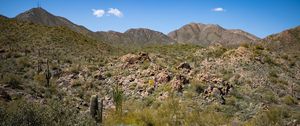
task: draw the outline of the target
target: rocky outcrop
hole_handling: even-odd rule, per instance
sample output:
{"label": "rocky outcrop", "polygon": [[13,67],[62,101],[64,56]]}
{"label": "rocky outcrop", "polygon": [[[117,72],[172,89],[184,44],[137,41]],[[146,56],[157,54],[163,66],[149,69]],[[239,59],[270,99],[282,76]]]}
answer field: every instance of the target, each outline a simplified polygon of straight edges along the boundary
{"label": "rocky outcrop", "polygon": [[170,81],[171,77],[166,71],[162,71],[164,72],[160,72],[157,76],[157,82],[160,83],[165,83]]}
{"label": "rocky outcrop", "polygon": [[143,52],[141,52],[137,55],[133,54],[127,54],[119,58],[123,63],[125,63],[124,67],[126,67],[132,64],[141,63],[143,63],[145,61],[151,61],[151,60],[148,54]]}
{"label": "rocky outcrop", "polygon": [[169,37],[175,40],[180,43],[188,43],[197,44],[205,46],[217,44],[217,43],[228,46],[234,46],[239,45],[245,43],[255,43],[259,38],[255,36],[241,30],[228,30],[218,25],[208,24],[195,23],[191,23],[184,26],[177,30],[173,31],[168,34]]}
{"label": "rocky outcrop", "polygon": [[178,67],[177,65],[177,69],[184,69],[191,70],[191,67],[188,63],[184,62],[185,63],[181,63]]}
{"label": "rocky outcrop", "polygon": [[176,75],[171,82],[171,86],[173,89],[174,90],[180,92],[184,91],[183,90],[183,87],[184,85],[189,83],[189,81],[187,77],[182,75]]}

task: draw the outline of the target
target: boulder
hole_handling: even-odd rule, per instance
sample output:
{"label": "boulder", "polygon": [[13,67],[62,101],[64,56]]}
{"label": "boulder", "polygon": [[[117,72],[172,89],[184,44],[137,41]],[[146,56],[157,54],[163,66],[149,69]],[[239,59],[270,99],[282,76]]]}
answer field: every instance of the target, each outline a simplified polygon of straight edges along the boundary
{"label": "boulder", "polygon": [[178,67],[177,65],[177,69],[184,69],[191,70],[191,67],[188,63],[184,62],[185,63],[181,63]]}
{"label": "boulder", "polygon": [[147,61],[151,61],[151,60],[148,54],[149,53],[142,52],[139,53],[139,58],[138,59],[143,62],[144,61],[149,60]]}
{"label": "boulder", "polygon": [[0,88],[0,100],[4,100],[4,101],[8,102],[12,100],[10,96],[5,90],[6,89]]}
{"label": "boulder", "polygon": [[176,77],[172,80],[171,84],[171,88],[172,86],[173,90],[177,90],[178,92],[182,92],[183,88],[183,84],[184,85],[189,83],[189,81],[185,76],[181,75],[176,75],[178,76],[174,76]]}
{"label": "boulder", "polygon": [[101,73],[100,71],[98,72],[93,75],[94,79],[101,80],[105,80],[105,78]]}
{"label": "boulder", "polygon": [[139,56],[134,54],[127,54],[121,57],[120,58],[121,61],[124,62],[131,64],[133,64],[137,62],[139,58]]}
{"label": "boulder", "polygon": [[157,82],[160,83],[164,83],[169,82],[171,78],[168,73],[164,71],[165,72],[160,72],[157,76]]}
{"label": "boulder", "polygon": [[121,61],[129,64],[133,64],[135,63],[142,62],[147,61],[145,60],[151,61],[149,56],[148,53],[143,52],[139,52],[141,53],[138,53],[138,55],[132,54],[127,54],[121,57],[120,58]]}

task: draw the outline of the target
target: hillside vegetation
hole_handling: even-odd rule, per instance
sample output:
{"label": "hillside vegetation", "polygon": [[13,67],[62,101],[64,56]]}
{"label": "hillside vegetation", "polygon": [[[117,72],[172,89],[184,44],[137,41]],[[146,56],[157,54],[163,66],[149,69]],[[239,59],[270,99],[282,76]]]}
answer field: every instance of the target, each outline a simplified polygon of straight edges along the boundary
{"label": "hillside vegetation", "polygon": [[115,48],[99,40],[95,40],[63,27],[50,27],[38,25],[32,23],[16,21],[11,19],[0,19],[0,78],[0,125],[96,125],[99,119],[90,115],[92,110],[90,102],[96,94],[103,102],[103,125],[144,125],[148,126],[173,125],[248,125],[271,126],[294,125],[300,124],[300,58],[298,53],[291,54],[272,50],[267,46],[258,44],[254,45],[245,44],[236,48],[227,48],[221,45],[213,45],[206,47],[191,44],[151,45],[136,48],[131,45],[129,50],[124,47]]}

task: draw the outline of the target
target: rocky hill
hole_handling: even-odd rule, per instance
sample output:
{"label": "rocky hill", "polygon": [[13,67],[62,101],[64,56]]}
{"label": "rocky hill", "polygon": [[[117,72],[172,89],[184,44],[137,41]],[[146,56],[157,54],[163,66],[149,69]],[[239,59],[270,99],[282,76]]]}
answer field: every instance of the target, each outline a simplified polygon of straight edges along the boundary
{"label": "rocky hill", "polygon": [[270,48],[271,48],[275,51],[280,51],[292,53],[296,53],[300,54],[300,26],[297,27],[283,31],[283,32],[271,35],[264,38],[264,42],[265,40]]}
{"label": "rocky hill", "polygon": [[175,42],[174,40],[170,38],[166,35],[160,32],[148,29],[143,28],[139,28],[137,29],[130,29],[123,33],[111,31],[107,32],[97,32],[93,35],[96,36],[98,38],[103,39],[109,43],[113,44],[122,45],[132,46],[134,45],[139,46],[143,45],[143,46],[151,44],[174,44]]}
{"label": "rocky hill", "polygon": [[168,34],[169,37],[179,42],[180,43],[188,43],[197,44],[205,46],[217,44],[218,43],[227,46],[233,46],[240,45],[246,43],[255,43],[255,42],[260,39],[255,36],[241,30],[229,30],[225,29],[218,25],[208,24],[195,23],[191,23],[182,27],[177,30],[173,31]]}
{"label": "rocky hill", "polygon": [[68,28],[72,30],[82,34],[87,35],[91,34],[91,31],[86,28],[83,26],[77,25],[65,18],[64,17],[56,16],[50,13],[42,8],[38,7],[40,8],[33,8],[20,14],[15,17],[15,19],[23,21],[27,21],[43,25],[52,26],[63,26]]}

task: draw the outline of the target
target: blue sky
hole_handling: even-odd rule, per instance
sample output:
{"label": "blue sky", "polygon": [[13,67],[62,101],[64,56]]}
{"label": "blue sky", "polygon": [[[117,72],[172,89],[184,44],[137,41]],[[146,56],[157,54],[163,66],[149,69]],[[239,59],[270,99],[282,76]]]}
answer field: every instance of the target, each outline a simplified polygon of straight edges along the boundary
{"label": "blue sky", "polygon": [[[259,37],[264,37],[271,34],[280,32],[287,29],[300,25],[300,0],[40,0],[41,6],[52,14],[65,17],[73,22],[84,26],[93,31],[106,31],[111,30],[123,32],[130,28],[147,28],[166,33],[179,28],[188,23],[194,22],[210,24],[218,24],[224,28],[233,29],[241,29],[251,33]],[[37,0],[0,0],[0,14],[10,17],[13,17],[20,13],[37,6]]]}

